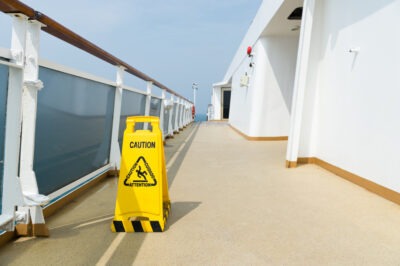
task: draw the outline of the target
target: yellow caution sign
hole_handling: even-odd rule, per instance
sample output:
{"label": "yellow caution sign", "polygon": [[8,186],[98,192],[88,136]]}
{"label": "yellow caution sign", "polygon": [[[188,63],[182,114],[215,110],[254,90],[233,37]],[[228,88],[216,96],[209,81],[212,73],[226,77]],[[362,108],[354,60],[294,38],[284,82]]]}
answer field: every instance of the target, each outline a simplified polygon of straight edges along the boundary
{"label": "yellow caution sign", "polygon": [[[115,211],[115,216],[111,226],[113,232],[163,232],[170,209],[170,202],[168,190],[162,135],[160,130],[158,117],[148,117],[138,116],[136,117],[128,117],[126,121],[126,127],[123,138],[121,163]],[[149,123],[151,130],[135,130],[135,123]]]}

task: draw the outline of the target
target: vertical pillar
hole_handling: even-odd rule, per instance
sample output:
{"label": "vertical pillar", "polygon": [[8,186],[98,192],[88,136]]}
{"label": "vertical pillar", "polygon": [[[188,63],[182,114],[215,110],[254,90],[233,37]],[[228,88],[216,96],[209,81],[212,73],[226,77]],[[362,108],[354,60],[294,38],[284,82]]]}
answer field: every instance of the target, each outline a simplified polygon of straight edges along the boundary
{"label": "vertical pillar", "polygon": [[[145,116],[149,116],[150,114],[151,97],[153,82],[149,81],[147,83],[147,89],[146,93],[147,93],[146,101],[145,112]],[[144,129],[148,129],[148,123],[144,123]]]}
{"label": "vertical pillar", "polygon": [[306,88],[306,84],[308,65],[312,33],[313,15],[314,14],[315,0],[305,0],[304,3],[301,30],[297,60],[293,97],[289,136],[286,157],[286,166],[289,168],[296,167],[298,155],[300,140],[302,117],[303,113],[304,97]]}
{"label": "vertical pillar", "polygon": [[164,107],[166,96],[166,90],[164,89],[162,89],[161,103],[160,112],[160,129],[162,133],[163,140],[165,140],[166,135],[164,131],[164,116],[165,118],[164,112],[165,108]]}
{"label": "vertical pillar", "polygon": [[187,104],[188,111],[187,118],[187,123],[190,124],[191,123],[191,119],[190,114],[191,116],[191,108],[190,107],[191,105],[189,101]]}
{"label": "vertical pillar", "polygon": [[181,109],[181,99],[179,98],[177,98],[177,130],[179,133],[180,129],[180,125]]}
{"label": "vertical pillar", "polygon": [[172,118],[174,114],[174,97],[171,93],[171,99],[170,99],[172,106],[172,107],[169,112],[168,128],[167,135],[169,136],[173,136],[173,131],[174,131],[172,122],[173,124]]}
{"label": "vertical pillar", "polygon": [[184,106],[185,107],[185,111],[184,122],[184,126],[187,126],[188,124],[188,103],[186,100]]}
{"label": "vertical pillar", "polygon": [[113,121],[112,133],[111,137],[110,160],[111,168],[112,166],[115,170],[119,170],[120,166],[120,162],[121,156],[120,146],[118,142],[119,129],[120,125],[121,108],[122,102],[123,83],[124,67],[118,67],[116,77],[116,87],[114,104]]}
{"label": "vertical pillar", "polygon": [[175,113],[176,111],[175,117],[175,121],[173,121],[174,125],[173,124],[174,132],[179,133],[178,118],[179,120],[179,98],[177,97],[174,103],[175,106],[175,104],[177,105],[176,108]]}
{"label": "vertical pillar", "polygon": [[[29,212],[32,224],[32,235],[37,236],[49,236],[48,228],[45,223],[42,209],[40,205],[44,204],[48,198],[41,195],[40,196],[35,173],[33,169],[35,141],[36,116],[37,112],[37,95],[39,90],[43,87],[43,83],[38,79],[39,69],[38,59],[39,55],[40,32],[42,24],[31,19],[27,24],[25,51],[25,63],[22,102],[22,121],[20,167],[20,179],[23,193],[29,206]],[[25,231],[27,225],[21,224],[22,231]]]}
{"label": "vertical pillar", "polygon": [[[11,62],[17,66],[9,68],[9,74],[6,113],[5,138],[4,157],[3,188],[3,196],[1,217],[6,218],[3,222],[1,230],[14,231],[16,218],[15,207],[24,205],[22,191],[18,176],[18,172],[20,151],[21,119],[22,92],[23,82],[23,70],[25,54],[25,46],[27,21],[27,17],[21,14],[12,14],[12,20],[11,53]],[[24,220],[28,220],[27,215],[29,209],[20,217]]]}
{"label": "vertical pillar", "polygon": [[183,99],[180,98],[179,101],[180,112],[178,113],[180,113],[179,120],[179,128],[180,130],[183,129],[183,110],[184,112],[183,103]]}
{"label": "vertical pillar", "polygon": [[183,127],[186,127],[186,122],[187,108],[186,110],[187,105],[186,100],[183,100],[183,111],[184,109],[183,116],[183,121],[182,123]]}

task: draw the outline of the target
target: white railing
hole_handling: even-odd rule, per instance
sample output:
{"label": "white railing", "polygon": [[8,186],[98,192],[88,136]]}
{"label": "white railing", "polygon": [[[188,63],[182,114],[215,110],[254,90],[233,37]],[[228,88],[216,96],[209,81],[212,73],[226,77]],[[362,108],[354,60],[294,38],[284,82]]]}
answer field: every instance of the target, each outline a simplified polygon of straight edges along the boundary
{"label": "white railing", "polygon": [[[44,224],[43,207],[48,206],[66,196],[70,193],[107,172],[119,168],[121,152],[119,139],[122,133],[121,117],[132,114],[127,113],[122,114],[124,94],[131,93],[145,97],[144,112],[134,114],[148,115],[153,111],[159,113],[160,123],[164,138],[181,129],[192,122],[191,113],[192,103],[155,81],[146,79],[147,83],[145,90],[130,87],[124,84],[124,75],[135,72],[131,68],[128,72],[126,66],[116,64],[116,81],[111,81],[39,59],[39,46],[42,23],[23,14],[11,14],[13,22],[11,45],[10,49],[0,49],[0,64],[8,68],[7,100],[5,116],[4,147],[4,159],[0,158],[4,167],[3,176],[0,176],[0,229],[12,231],[17,223]],[[46,131],[52,137],[50,130],[58,130],[51,127],[51,123],[37,124],[37,121],[44,121],[40,115],[44,105],[40,103],[47,90],[51,89],[41,75],[42,68],[56,71],[69,79],[80,79],[93,85],[93,97],[97,96],[96,87],[111,88],[112,94],[112,108],[104,113],[95,111],[89,112],[79,109],[68,111],[68,104],[74,104],[83,107],[85,103],[77,103],[79,96],[63,99],[52,106],[47,106],[50,110],[64,111],[66,116],[72,119],[89,118],[109,122],[111,128],[104,128],[100,133],[103,139],[86,152],[90,154],[100,155],[98,150],[107,151],[106,159],[89,172],[81,176],[75,176],[61,187],[46,189],[47,193],[42,193],[43,176],[37,176],[36,169],[38,156],[38,139],[44,136],[36,135]],[[77,151],[70,150],[66,156],[66,151],[61,151],[59,155],[48,158],[48,165],[54,164],[51,159],[68,156],[57,162],[67,168],[69,161],[74,168],[72,156]],[[63,138],[67,138],[68,133],[58,132],[57,141],[63,144]],[[74,128],[71,134],[82,135],[86,132],[84,128]],[[158,97],[152,93],[153,87],[160,87],[163,96]],[[158,99],[157,103],[152,110],[152,99]],[[50,136],[46,144],[54,144]],[[41,163],[46,166],[46,157]],[[141,78],[146,76],[140,72]],[[63,103],[67,106],[62,110]],[[63,122],[68,123],[66,118]]]}

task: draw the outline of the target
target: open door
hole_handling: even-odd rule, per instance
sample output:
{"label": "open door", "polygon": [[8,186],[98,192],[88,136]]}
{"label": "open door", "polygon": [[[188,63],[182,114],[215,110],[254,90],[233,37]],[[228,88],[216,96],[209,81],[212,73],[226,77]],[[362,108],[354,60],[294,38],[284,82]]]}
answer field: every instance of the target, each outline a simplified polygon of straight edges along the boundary
{"label": "open door", "polygon": [[229,119],[230,104],[231,96],[231,90],[229,89],[223,89],[222,92],[223,92],[222,103],[222,119]]}

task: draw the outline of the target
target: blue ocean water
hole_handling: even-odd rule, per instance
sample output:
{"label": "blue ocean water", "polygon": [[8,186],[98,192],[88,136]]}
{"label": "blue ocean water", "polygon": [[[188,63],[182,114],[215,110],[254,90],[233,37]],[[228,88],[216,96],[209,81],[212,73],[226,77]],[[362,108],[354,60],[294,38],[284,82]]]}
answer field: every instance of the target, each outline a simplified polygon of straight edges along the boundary
{"label": "blue ocean water", "polygon": [[207,114],[196,114],[195,117],[195,122],[207,121]]}

